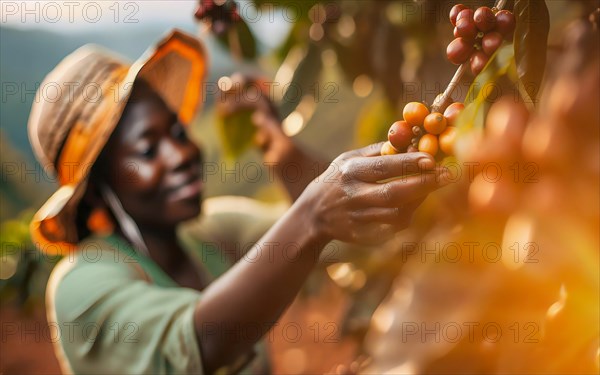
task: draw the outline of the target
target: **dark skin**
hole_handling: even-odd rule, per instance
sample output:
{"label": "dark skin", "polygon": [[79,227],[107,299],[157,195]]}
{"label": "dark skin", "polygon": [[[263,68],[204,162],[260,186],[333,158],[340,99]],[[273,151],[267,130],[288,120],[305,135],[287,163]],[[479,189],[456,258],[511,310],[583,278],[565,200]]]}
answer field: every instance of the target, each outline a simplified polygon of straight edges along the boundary
{"label": "dark skin", "polygon": [[[177,240],[176,228],[179,223],[196,217],[201,212],[201,150],[187,138],[183,127],[157,94],[146,85],[138,84],[117,128],[105,148],[98,162],[102,172],[92,177],[86,199],[93,205],[104,204],[94,192],[94,185],[104,181],[112,188],[128,213],[137,224],[153,260],[180,285],[203,291],[203,297],[196,307],[194,316],[196,331],[206,373],[211,373],[250,351],[259,338],[244,335],[224,334],[206,329],[207,325],[216,322],[239,327],[262,327],[263,335],[271,328],[294,298],[316,263],[324,246],[333,239],[362,244],[374,244],[383,242],[408,225],[413,212],[426,195],[444,183],[430,155],[419,153],[379,157],[380,143],[345,153],[336,158],[317,179],[291,183],[283,181],[293,201],[291,208],[250,250],[247,258],[254,261],[239,261],[221,277],[209,284],[207,274],[194,266]],[[306,169],[303,175],[309,177],[315,162],[297,147],[281,130],[277,118],[262,104],[258,103],[255,124],[263,135],[263,149],[266,160],[277,163],[275,169],[279,177],[286,163],[293,162]],[[380,181],[407,174],[408,171],[415,175],[384,183]],[[264,249],[269,249],[271,256],[262,256]],[[115,230],[122,235],[120,228]]]}

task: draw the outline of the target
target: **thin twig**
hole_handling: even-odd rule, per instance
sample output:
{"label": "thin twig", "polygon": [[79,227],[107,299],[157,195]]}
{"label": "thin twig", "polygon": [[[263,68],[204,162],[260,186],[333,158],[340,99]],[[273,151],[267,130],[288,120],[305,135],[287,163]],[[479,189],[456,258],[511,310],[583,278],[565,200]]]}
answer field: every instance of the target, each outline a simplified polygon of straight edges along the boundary
{"label": "thin twig", "polygon": [[462,77],[466,71],[468,64],[465,62],[459,66],[447,87],[442,94],[437,96],[433,103],[431,107],[431,112],[442,112],[449,105],[451,100],[451,96],[453,92],[456,88]]}
{"label": "thin twig", "polygon": [[498,10],[502,10],[503,9],[505,5],[507,0],[499,0],[496,6],[494,7],[497,8]]}

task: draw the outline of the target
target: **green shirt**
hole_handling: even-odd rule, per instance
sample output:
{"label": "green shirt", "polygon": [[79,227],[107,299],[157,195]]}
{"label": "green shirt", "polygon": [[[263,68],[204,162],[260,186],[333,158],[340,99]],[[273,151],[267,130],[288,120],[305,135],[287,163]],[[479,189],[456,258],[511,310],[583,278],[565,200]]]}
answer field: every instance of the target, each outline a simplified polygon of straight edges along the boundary
{"label": "green shirt", "polygon": [[[116,235],[91,236],[80,243],[76,253],[61,260],[51,275],[47,291],[48,318],[58,358],[64,373],[92,374],[203,374],[202,358],[195,332],[193,317],[195,306],[202,297],[202,292],[179,286],[149,258],[135,252],[128,242]],[[178,238],[199,267],[203,267],[215,279],[230,267],[233,257],[238,257],[263,235],[285,209],[283,205],[269,206],[239,196],[208,199],[203,205],[204,214],[198,219],[178,227]],[[242,374],[264,373],[269,371],[265,347],[261,342],[256,348],[257,355],[248,363],[241,359],[221,372],[226,373],[245,363]]]}

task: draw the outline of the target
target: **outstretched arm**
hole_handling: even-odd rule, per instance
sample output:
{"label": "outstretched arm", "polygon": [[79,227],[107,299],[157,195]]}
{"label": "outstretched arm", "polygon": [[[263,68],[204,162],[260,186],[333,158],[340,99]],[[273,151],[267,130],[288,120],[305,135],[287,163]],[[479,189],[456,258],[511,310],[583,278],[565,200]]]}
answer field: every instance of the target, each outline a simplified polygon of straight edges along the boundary
{"label": "outstretched arm", "polygon": [[[241,261],[207,288],[195,311],[195,326],[202,353],[205,370],[210,373],[248,352],[260,338],[242,334],[244,329],[260,327],[263,335],[269,330],[296,295],[307,276],[316,263],[323,247],[332,239],[352,242],[373,244],[387,240],[399,230],[407,226],[418,201],[440,186],[444,179],[435,169],[434,160],[428,154],[416,153],[387,156],[378,156],[381,144],[375,144],[363,149],[346,153],[337,158],[321,176],[310,183],[291,208],[265,235],[250,251],[246,259]],[[226,332],[204,329],[215,324],[220,327],[227,328]],[[399,176],[405,176],[397,179],[389,180]]]}
{"label": "outstretched arm", "polygon": [[[321,160],[311,156],[306,152],[292,139],[283,132],[281,120],[273,103],[266,92],[258,92],[260,84],[247,77],[235,73],[231,78],[232,82],[231,89],[218,95],[218,109],[224,116],[239,111],[249,109],[253,111],[252,122],[257,128],[256,141],[263,154],[263,160],[267,167],[272,169],[278,179],[284,186],[293,202],[299,197],[309,183],[323,172],[329,166],[329,161]],[[251,94],[244,90],[254,90]]]}

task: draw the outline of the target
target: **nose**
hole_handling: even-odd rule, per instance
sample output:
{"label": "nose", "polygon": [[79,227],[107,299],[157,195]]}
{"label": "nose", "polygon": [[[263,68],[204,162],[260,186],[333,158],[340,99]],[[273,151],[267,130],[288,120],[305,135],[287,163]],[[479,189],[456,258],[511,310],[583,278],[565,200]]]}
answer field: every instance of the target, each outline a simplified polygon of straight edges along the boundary
{"label": "nose", "polygon": [[201,151],[194,143],[187,139],[183,140],[169,138],[165,150],[166,165],[167,165],[169,171],[174,172],[183,170],[187,170],[194,166],[198,165],[200,163]]}

